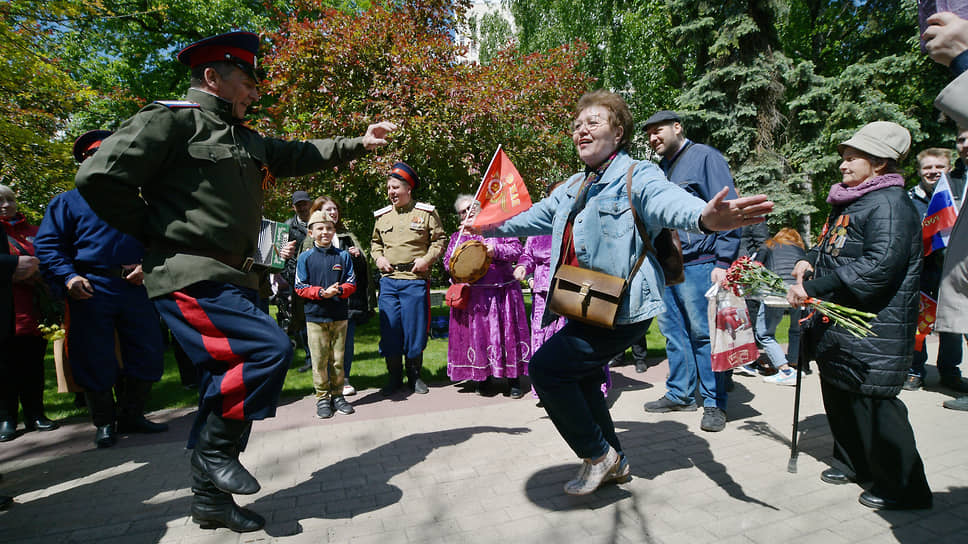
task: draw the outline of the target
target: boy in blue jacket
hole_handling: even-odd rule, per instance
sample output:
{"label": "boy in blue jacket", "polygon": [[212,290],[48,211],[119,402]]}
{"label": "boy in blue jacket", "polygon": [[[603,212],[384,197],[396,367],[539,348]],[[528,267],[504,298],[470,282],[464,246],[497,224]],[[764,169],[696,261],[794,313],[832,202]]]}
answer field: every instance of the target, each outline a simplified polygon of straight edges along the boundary
{"label": "boy in blue jacket", "polygon": [[313,378],[317,401],[317,417],[325,419],[333,416],[334,410],[347,415],[354,413],[354,409],[342,394],[344,382],[343,357],[348,319],[348,297],[356,291],[356,281],[351,258],[347,251],[336,248],[332,244],[336,231],[335,222],[320,209],[312,214],[308,223],[309,235],[314,239],[314,246],[298,256],[295,279],[295,292],[306,300],[304,308],[307,324],[307,335],[312,364]]}

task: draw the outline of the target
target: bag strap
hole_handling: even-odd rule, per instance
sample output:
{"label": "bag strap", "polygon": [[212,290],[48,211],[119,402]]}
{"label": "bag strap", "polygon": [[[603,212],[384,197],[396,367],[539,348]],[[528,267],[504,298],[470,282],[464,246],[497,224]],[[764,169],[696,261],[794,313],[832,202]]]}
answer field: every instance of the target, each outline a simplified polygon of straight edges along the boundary
{"label": "bag strap", "polygon": [[669,164],[668,169],[667,178],[671,178],[672,174],[679,162],[679,160],[694,143],[691,141],[687,141],[683,148],[679,151],[673,159],[673,161]]}
{"label": "bag strap", "polygon": [[7,233],[7,237],[9,244],[17,250],[21,256],[32,256],[32,254],[17,240],[11,235]]}
{"label": "bag strap", "polygon": [[639,256],[637,261],[630,273],[626,282],[631,282],[632,278],[641,266],[648,252],[656,253],[653,245],[647,234],[647,230],[641,220],[638,216],[632,198],[631,187],[633,171],[637,163],[633,162],[630,166],[626,176],[626,188],[632,214],[636,229],[643,241],[645,249]]}

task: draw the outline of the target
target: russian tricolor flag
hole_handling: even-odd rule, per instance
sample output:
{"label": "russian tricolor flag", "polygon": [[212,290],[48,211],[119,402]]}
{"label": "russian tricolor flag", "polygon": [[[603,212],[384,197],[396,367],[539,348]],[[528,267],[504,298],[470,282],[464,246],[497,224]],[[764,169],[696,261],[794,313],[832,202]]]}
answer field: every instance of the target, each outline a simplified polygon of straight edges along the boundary
{"label": "russian tricolor flag", "polygon": [[924,250],[924,255],[926,256],[937,250],[947,247],[951,231],[956,221],[958,213],[946,175],[942,174],[940,179],[937,183],[922,223],[922,231]]}

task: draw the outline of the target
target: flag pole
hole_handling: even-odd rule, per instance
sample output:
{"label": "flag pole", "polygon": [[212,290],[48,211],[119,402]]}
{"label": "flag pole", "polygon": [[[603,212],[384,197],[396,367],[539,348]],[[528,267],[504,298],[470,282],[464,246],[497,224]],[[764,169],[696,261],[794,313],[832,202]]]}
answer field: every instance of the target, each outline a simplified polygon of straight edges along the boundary
{"label": "flag pole", "polygon": [[[476,192],[475,193],[475,203],[482,207],[477,199],[480,195],[481,190],[484,186],[488,172],[489,172],[503,145],[499,144],[490,161],[482,177],[482,179]],[[459,245],[462,236],[464,231],[464,225],[462,221],[458,236],[455,242],[455,247]]]}

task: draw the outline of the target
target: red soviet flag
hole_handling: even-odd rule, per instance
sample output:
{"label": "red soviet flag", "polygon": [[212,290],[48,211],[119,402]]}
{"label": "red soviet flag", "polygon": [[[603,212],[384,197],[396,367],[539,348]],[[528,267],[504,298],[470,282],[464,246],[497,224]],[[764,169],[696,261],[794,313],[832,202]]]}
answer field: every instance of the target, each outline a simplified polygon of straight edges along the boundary
{"label": "red soviet flag", "polygon": [[508,157],[499,146],[484,176],[480,187],[475,197],[480,206],[480,210],[474,219],[473,226],[478,227],[485,227],[500,223],[517,214],[531,207],[532,203],[529,194],[522,178]]}

